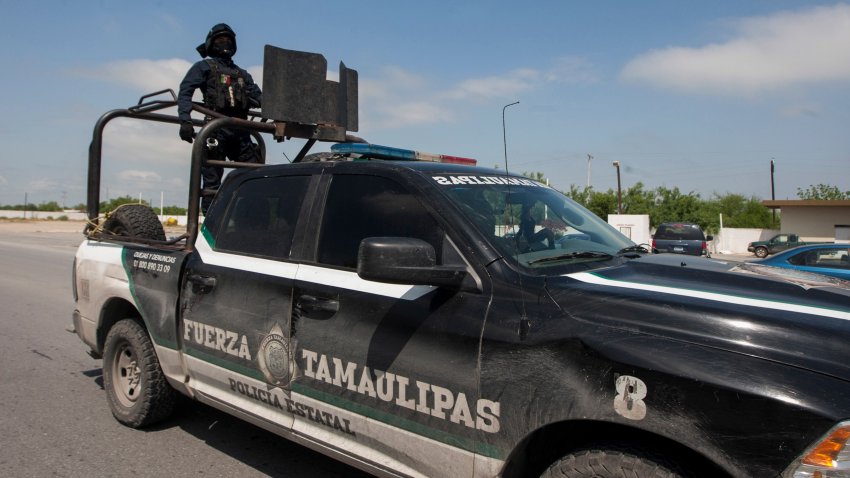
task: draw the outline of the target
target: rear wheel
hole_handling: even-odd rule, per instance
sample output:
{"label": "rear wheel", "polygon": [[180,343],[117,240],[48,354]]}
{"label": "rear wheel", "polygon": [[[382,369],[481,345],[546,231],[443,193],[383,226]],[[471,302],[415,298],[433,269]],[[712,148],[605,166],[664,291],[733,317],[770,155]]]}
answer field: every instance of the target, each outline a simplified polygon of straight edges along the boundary
{"label": "rear wheel", "polygon": [[553,464],[542,474],[540,478],[678,478],[686,476],[675,464],[661,457],[652,455],[645,451],[624,447],[589,449],[579,450],[565,456]]}
{"label": "rear wheel", "polygon": [[168,383],[158,361],[152,344],[145,329],[133,319],[125,319],[116,323],[110,330],[106,339],[103,356],[103,371],[104,385],[111,410],[115,418],[124,425],[134,428],[139,428],[167,418],[173,411],[176,401],[176,393]]}
{"label": "rear wheel", "polygon": [[112,234],[164,241],[166,238],[163,227],[158,217],[150,207],[140,204],[126,204],[119,207],[112,212],[104,224],[104,229]]}
{"label": "rear wheel", "polygon": [[768,249],[765,247],[757,247],[754,252],[756,256],[760,258],[764,258],[768,256]]}

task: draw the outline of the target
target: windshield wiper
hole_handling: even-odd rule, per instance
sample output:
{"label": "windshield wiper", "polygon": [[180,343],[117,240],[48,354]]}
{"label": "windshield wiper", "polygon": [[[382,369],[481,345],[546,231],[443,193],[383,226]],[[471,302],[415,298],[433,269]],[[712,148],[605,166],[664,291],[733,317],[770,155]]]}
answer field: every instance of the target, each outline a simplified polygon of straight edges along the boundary
{"label": "windshield wiper", "polygon": [[[637,245],[629,246],[621,249],[616,253],[619,255],[623,255],[627,253],[649,253],[650,251],[642,243]],[[632,255],[631,257],[637,257]]]}
{"label": "windshield wiper", "polygon": [[537,259],[528,262],[529,265],[550,262],[579,258],[604,259],[610,259],[614,257],[610,254],[602,252],[590,251],[586,251],[584,252],[575,252]]}

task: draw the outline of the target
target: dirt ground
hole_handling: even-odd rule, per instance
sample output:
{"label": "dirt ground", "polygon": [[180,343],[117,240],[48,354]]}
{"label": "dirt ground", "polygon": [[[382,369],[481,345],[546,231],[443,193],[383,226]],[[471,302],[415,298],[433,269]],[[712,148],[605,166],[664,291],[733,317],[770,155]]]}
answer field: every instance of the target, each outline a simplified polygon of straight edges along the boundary
{"label": "dirt ground", "polygon": [[86,222],[80,221],[37,220],[0,220],[0,230],[9,233],[27,233],[42,232],[46,233],[59,232],[82,232]]}

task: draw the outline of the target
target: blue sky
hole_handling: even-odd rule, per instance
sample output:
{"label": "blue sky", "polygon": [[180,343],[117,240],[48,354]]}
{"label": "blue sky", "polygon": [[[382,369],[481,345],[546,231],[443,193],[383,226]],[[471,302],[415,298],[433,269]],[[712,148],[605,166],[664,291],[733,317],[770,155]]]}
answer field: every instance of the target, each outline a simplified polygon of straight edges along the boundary
{"label": "blue sky", "polygon": [[[54,200],[70,205],[85,201],[87,151],[95,121],[108,110],[133,106],[144,94],[177,86],[190,65],[200,58],[194,50],[214,23],[226,22],[237,32],[236,62],[261,81],[264,44],[323,54],[334,73],[340,61],[359,72],[361,136],[374,143],[476,158],[482,166],[504,165],[502,107],[520,100],[505,111],[507,152],[511,171],[542,172],[560,190],[587,184],[589,153],[591,185],[599,191],[617,187],[613,161],[620,161],[623,188],[642,182],[647,189],[663,186],[703,195],[735,193],[770,199],[770,159],[776,161],[776,199],[796,198],[797,189],[824,182],[850,191],[850,3],[771,0],[689,2],[469,1],[460,2],[362,1],[155,2],[143,1],[0,1],[3,113],[0,118],[0,205]],[[102,197],[141,196],[155,204],[186,204],[190,145],[179,140],[177,126],[116,120],[106,127]],[[269,144],[268,163],[281,163],[294,156],[302,143]]]}

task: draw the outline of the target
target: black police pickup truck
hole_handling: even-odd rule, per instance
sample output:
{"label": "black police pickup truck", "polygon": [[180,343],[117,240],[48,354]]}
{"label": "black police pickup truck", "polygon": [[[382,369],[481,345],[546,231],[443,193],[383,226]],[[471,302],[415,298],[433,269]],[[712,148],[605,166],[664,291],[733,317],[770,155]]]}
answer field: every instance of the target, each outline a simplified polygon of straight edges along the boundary
{"label": "black police pickup truck", "polygon": [[[318,160],[240,169],[228,175],[198,233],[168,241],[140,206],[119,210],[80,245],[74,264],[74,330],[96,357],[103,357],[104,385],[113,415],[123,424],[140,428],[169,416],[178,392],[380,476],[461,477],[849,477],[850,468],[850,283],[837,279],[694,257],[648,254],[603,221],[551,187],[503,171],[442,162],[375,159],[416,157],[415,153],[342,142]],[[206,131],[229,119],[214,119],[198,135],[201,144]],[[575,239],[551,241],[568,230]],[[527,213],[540,224],[525,224]]]}

